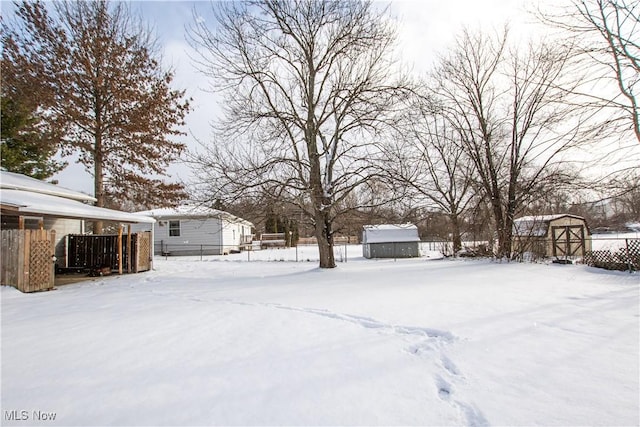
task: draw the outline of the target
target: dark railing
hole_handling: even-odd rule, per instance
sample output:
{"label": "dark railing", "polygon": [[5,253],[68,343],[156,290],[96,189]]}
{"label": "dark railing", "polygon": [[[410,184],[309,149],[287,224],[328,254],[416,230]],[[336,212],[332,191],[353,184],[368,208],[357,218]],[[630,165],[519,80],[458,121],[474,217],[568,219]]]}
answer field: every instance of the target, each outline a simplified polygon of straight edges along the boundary
{"label": "dark railing", "polygon": [[[72,269],[84,269],[109,268],[116,271],[119,267],[118,235],[67,235],[67,268]],[[135,260],[137,251],[135,234],[132,234],[131,257],[128,256],[127,234],[122,236],[122,245],[123,269],[129,270],[129,259]]]}

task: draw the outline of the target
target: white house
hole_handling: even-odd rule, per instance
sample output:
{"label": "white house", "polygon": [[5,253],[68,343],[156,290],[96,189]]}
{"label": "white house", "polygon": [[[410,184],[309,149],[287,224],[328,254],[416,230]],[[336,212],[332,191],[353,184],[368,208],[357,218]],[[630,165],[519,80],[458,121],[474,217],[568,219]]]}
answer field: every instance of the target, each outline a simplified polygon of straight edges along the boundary
{"label": "white house", "polygon": [[383,224],[381,225],[368,225],[364,226],[362,243],[363,245],[363,256],[366,258],[407,258],[420,256],[419,247],[420,240],[417,228],[414,224]]}
{"label": "white house", "polygon": [[219,255],[242,250],[246,246],[250,245],[253,237],[252,230],[252,223],[227,212],[202,206],[192,205],[185,205],[175,208],[160,208],[136,213],[157,219],[154,225],[154,250],[156,254],[175,255]]}

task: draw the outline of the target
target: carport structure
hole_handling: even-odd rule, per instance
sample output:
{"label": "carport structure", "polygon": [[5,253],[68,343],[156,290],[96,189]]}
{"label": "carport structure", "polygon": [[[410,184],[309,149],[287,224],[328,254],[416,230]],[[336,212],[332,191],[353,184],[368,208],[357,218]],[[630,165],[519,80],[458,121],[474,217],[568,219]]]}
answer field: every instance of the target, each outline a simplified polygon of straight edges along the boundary
{"label": "carport structure", "polygon": [[[152,268],[151,231],[134,237],[131,233],[123,235],[123,225],[130,225],[136,223],[146,223],[150,226],[155,222],[154,218],[89,205],[97,200],[91,196],[18,174],[0,171],[0,200],[2,239],[2,254],[1,281],[3,285],[13,286],[24,292],[30,292],[51,289],[54,285],[56,267],[62,269],[71,267],[69,258],[68,235],[85,235],[85,222],[98,220],[112,222],[118,224],[118,234],[112,237],[118,243],[111,246],[112,255],[109,259],[117,259],[117,271],[122,274],[125,263],[129,271],[142,271]],[[138,260],[125,259],[125,253],[129,258],[135,252]],[[105,237],[96,235],[86,235],[88,239]],[[137,251],[132,251],[133,245],[137,245]]]}

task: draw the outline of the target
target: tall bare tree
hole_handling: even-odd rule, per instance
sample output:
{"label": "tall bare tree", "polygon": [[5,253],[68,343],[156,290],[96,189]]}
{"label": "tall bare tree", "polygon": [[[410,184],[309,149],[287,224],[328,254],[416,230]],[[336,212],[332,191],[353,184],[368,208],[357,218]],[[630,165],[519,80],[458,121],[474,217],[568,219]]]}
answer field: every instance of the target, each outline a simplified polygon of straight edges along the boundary
{"label": "tall bare tree", "polygon": [[565,177],[564,162],[572,160],[564,154],[588,137],[587,114],[568,100],[571,91],[560,85],[581,80],[579,75],[565,76],[569,69],[565,66],[572,53],[561,46],[537,45],[530,44],[524,51],[509,50],[506,29],[495,37],[464,31],[451,52],[442,58],[434,73],[435,91],[446,103],[448,120],[457,131],[467,154],[474,163],[476,176],[490,205],[498,243],[496,254],[500,257],[510,257],[513,221],[516,214],[547,185],[553,185]]}
{"label": "tall bare tree", "polygon": [[340,210],[341,203],[356,189],[387,173],[377,164],[384,160],[377,144],[384,123],[402,93],[403,83],[393,78],[395,68],[390,56],[395,35],[388,19],[371,1],[292,0],[288,1],[265,0],[240,2],[216,2],[211,5],[216,19],[215,26],[209,27],[204,19],[196,19],[188,35],[198,54],[198,64],[203,72],[214,78],[214,88],[224,93],[225,118],[217,124],[215,140],[195,159],[207,177],[209,198],[232,197],[254,191],[265,192],[296,204],[313,223],[320,254],[320,268],[335,268],[332,225]]}
{"label": "tall bare tree", "polygon": [[[68,1],[45,4],[25,1],[18,5],[14,25],[5,34],[10,43],[4,44],[3,58],[27,66],[29,71],[23,74],[34,88],[44,86],[51,96],[49,105],[42,106],[46,114],[41,118],[59,133],[65,154],[77,152],[81,161],[94,176],[94,189],[98,207],[130,201],[147,205],[174,203],[185,196],[181,185],[162,181],[168,164],[177,158],[184,149],[184,144],[172,141],[172,137],[182,133],[177,128],[183,124],[190,105],[184,98],[184,91],[171,90],[173,74],[162,69],[151,32],[133,15],[124,2],[93,1]],[[94,230],[101,233],[102,223],[97,223]]]}
{"label": "tall bare tree", "polygon": [[586,66],[592,69],[592,83],[594,79],[613,80],[615,86],[619,89],[618,96],[612,96],[593,89],[593,84],[581,92],[594,100],[597,104],[616,109],[624,114],[625,123],[631,123],[631,128],[638,142],[640,142],[640,3],[634,0],[572,0],[569,6],[563,8],[538,11],[537,14],[542,21],[567,31],[570,37],[575,37],[581,47],[581,53],[584,58]]}
{"label": "tall bare tree", "polygon": [[415,200],[423,199],[423,206],[443,212],[449,219],[454,254],[462,249],[461,228],[462,217],[473,197],[473,163],[466,153],[458,131],[447,119],[437,102],[426,96],[416,96],[415,100],[405,112],[404,119],[398,127],[399,134],[390,156],[396,159],[395,178],[410,189],[409,192]]}

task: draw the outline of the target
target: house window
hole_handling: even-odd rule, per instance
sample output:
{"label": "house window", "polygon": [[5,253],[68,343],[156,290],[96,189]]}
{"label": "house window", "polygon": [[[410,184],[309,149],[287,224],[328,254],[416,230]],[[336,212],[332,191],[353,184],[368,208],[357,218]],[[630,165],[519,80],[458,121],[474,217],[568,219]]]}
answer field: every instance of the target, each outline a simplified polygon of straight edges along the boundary
{"label": "house window", "polygon": [[180,221],[169,221],[169,236],[174,236],[176,237],[180,236]]}

